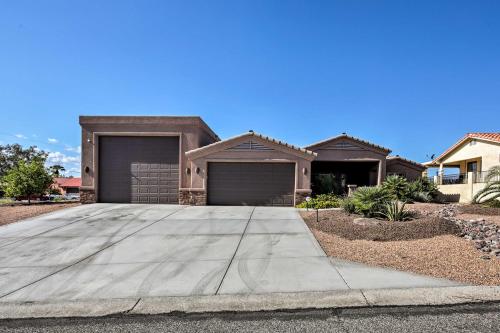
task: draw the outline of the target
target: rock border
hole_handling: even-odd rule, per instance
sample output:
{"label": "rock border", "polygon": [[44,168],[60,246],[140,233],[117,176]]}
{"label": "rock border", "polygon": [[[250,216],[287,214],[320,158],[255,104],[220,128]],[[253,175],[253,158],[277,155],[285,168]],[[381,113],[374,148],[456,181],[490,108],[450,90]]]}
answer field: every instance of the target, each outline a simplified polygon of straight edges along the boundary
{"label": "rock border", "polygon": [[485,255],[481,258],[486,259],[495,258],[500,259],[500,226],[493,223],[488,223],[485,219],[467,220],[460,219],[456,217],[459,207],[457,204],[450,204],[434,213],[439,217],[455,223],[461,230],[460,236],[469,241],[473,241],[476,249],[485,253]]}

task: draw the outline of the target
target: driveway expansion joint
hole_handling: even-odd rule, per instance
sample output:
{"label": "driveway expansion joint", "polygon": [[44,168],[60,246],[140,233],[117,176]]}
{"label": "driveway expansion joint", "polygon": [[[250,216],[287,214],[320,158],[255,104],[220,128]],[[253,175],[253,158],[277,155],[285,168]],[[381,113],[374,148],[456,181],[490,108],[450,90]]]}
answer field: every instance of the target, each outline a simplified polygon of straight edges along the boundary
{"label": "driveway expansion joint", "polygon": [[251,220],[256,207],[253,207],[252,211],[248,219],[242,234],[230,261],[219,284],[215,293],[215,295],[219,295],[218,294],[226,276],[231,266],[231,265],[235,258],[241,243],[244,237],[249,224]]}

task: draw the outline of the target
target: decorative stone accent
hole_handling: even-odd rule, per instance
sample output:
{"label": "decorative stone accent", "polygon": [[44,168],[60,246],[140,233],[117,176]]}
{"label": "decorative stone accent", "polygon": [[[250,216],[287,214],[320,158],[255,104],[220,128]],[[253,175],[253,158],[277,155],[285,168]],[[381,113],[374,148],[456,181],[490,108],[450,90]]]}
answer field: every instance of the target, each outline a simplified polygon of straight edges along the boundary
{"label": "decorative stone accent", "polygon": [[206,205],[206,191],[202,190],[180,190],[179,193],[179,204],[184,205],[188,205],[201,206]]}
{"label": "decorative stone accent", "polygon": [[456,217],[457,210],[458,206],[453,204],[451,205],[447,205],[436,213],[439,217],[446,219],[455,223],[461,230],[460,236],[469,241],[473,242],[476,249],[485,253],[489,254],[489,257],[495,257],[500,259],[500,227],[493,223],[489,223],[483,219],[475,220],[463,220]]}
{"label": "decorative stone accent", "polygon": [[310,196],[311,195],[311,191],[300,191],[295,193],[295,205],[297,205],[305,201],[306,201],[306,197]]}
{"label": "decorative stone accent", "polygon": [[80,191],[80,202],[83,204],[88,204],[95,203],[96,201],[96,199],[95,190],[91,189],[85,189],[81,188]]}

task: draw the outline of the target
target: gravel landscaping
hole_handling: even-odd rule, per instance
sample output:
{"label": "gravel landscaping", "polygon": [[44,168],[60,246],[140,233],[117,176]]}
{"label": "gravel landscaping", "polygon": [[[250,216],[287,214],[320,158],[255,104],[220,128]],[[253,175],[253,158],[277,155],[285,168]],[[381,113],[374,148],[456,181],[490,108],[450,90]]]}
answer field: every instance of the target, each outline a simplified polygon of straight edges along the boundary
{"label": "gravel landscaping", "polygon": [[[362,218],[357,215],[349,215],[342,211],[319,211],[319,222],[316,221],[316,213],[303,211],[302,216],[327,254],[338,258],[438,277],[445,278],[472,284],[500,285],[500,256],[496,251],[499,245],[500,231],[495,224],[489,221],[490,217],[499,218],[495,215],[480,215],[482,219],[463,220],[459,217],[468,209],[458,205],[414,204],[407,207],[418,212],[418,217],[412,221],[400,222],[390,222],[379,220]],[[479,211],[475,209],[474,216],[478,216]]]}
{"label": "gravel landscaping", "polygon": [[32,203],[31,205],[15,203],[16,204],[6,204],[0,205],[0,225],[3,225],[15,222],[29,218],[54,211],[79,205],[79,203],[72,202],[68,203]]}

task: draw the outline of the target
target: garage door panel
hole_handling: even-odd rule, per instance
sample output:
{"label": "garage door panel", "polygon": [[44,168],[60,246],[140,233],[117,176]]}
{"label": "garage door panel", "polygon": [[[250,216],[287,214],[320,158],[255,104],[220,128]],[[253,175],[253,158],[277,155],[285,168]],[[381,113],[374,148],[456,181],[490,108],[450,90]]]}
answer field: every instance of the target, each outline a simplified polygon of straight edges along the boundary
{"label": "garage door panel", "polygon": [[208,170],[208,203],[218,205],[258,205],[281,206],[292,206],[294,201],[295,173],[295,165],[291,163],[243,163],[237,162],[233,163],[217,162],[209,163]]}
{"label": "garage door panel", "polygon": [[[104,136],[99,138],[99,201],[104,202],[161,203],[178,203],[179,175],[179,137],[136,137]],[[175,189],[166,194],[160,194],[160,186],[166,186]]]}

